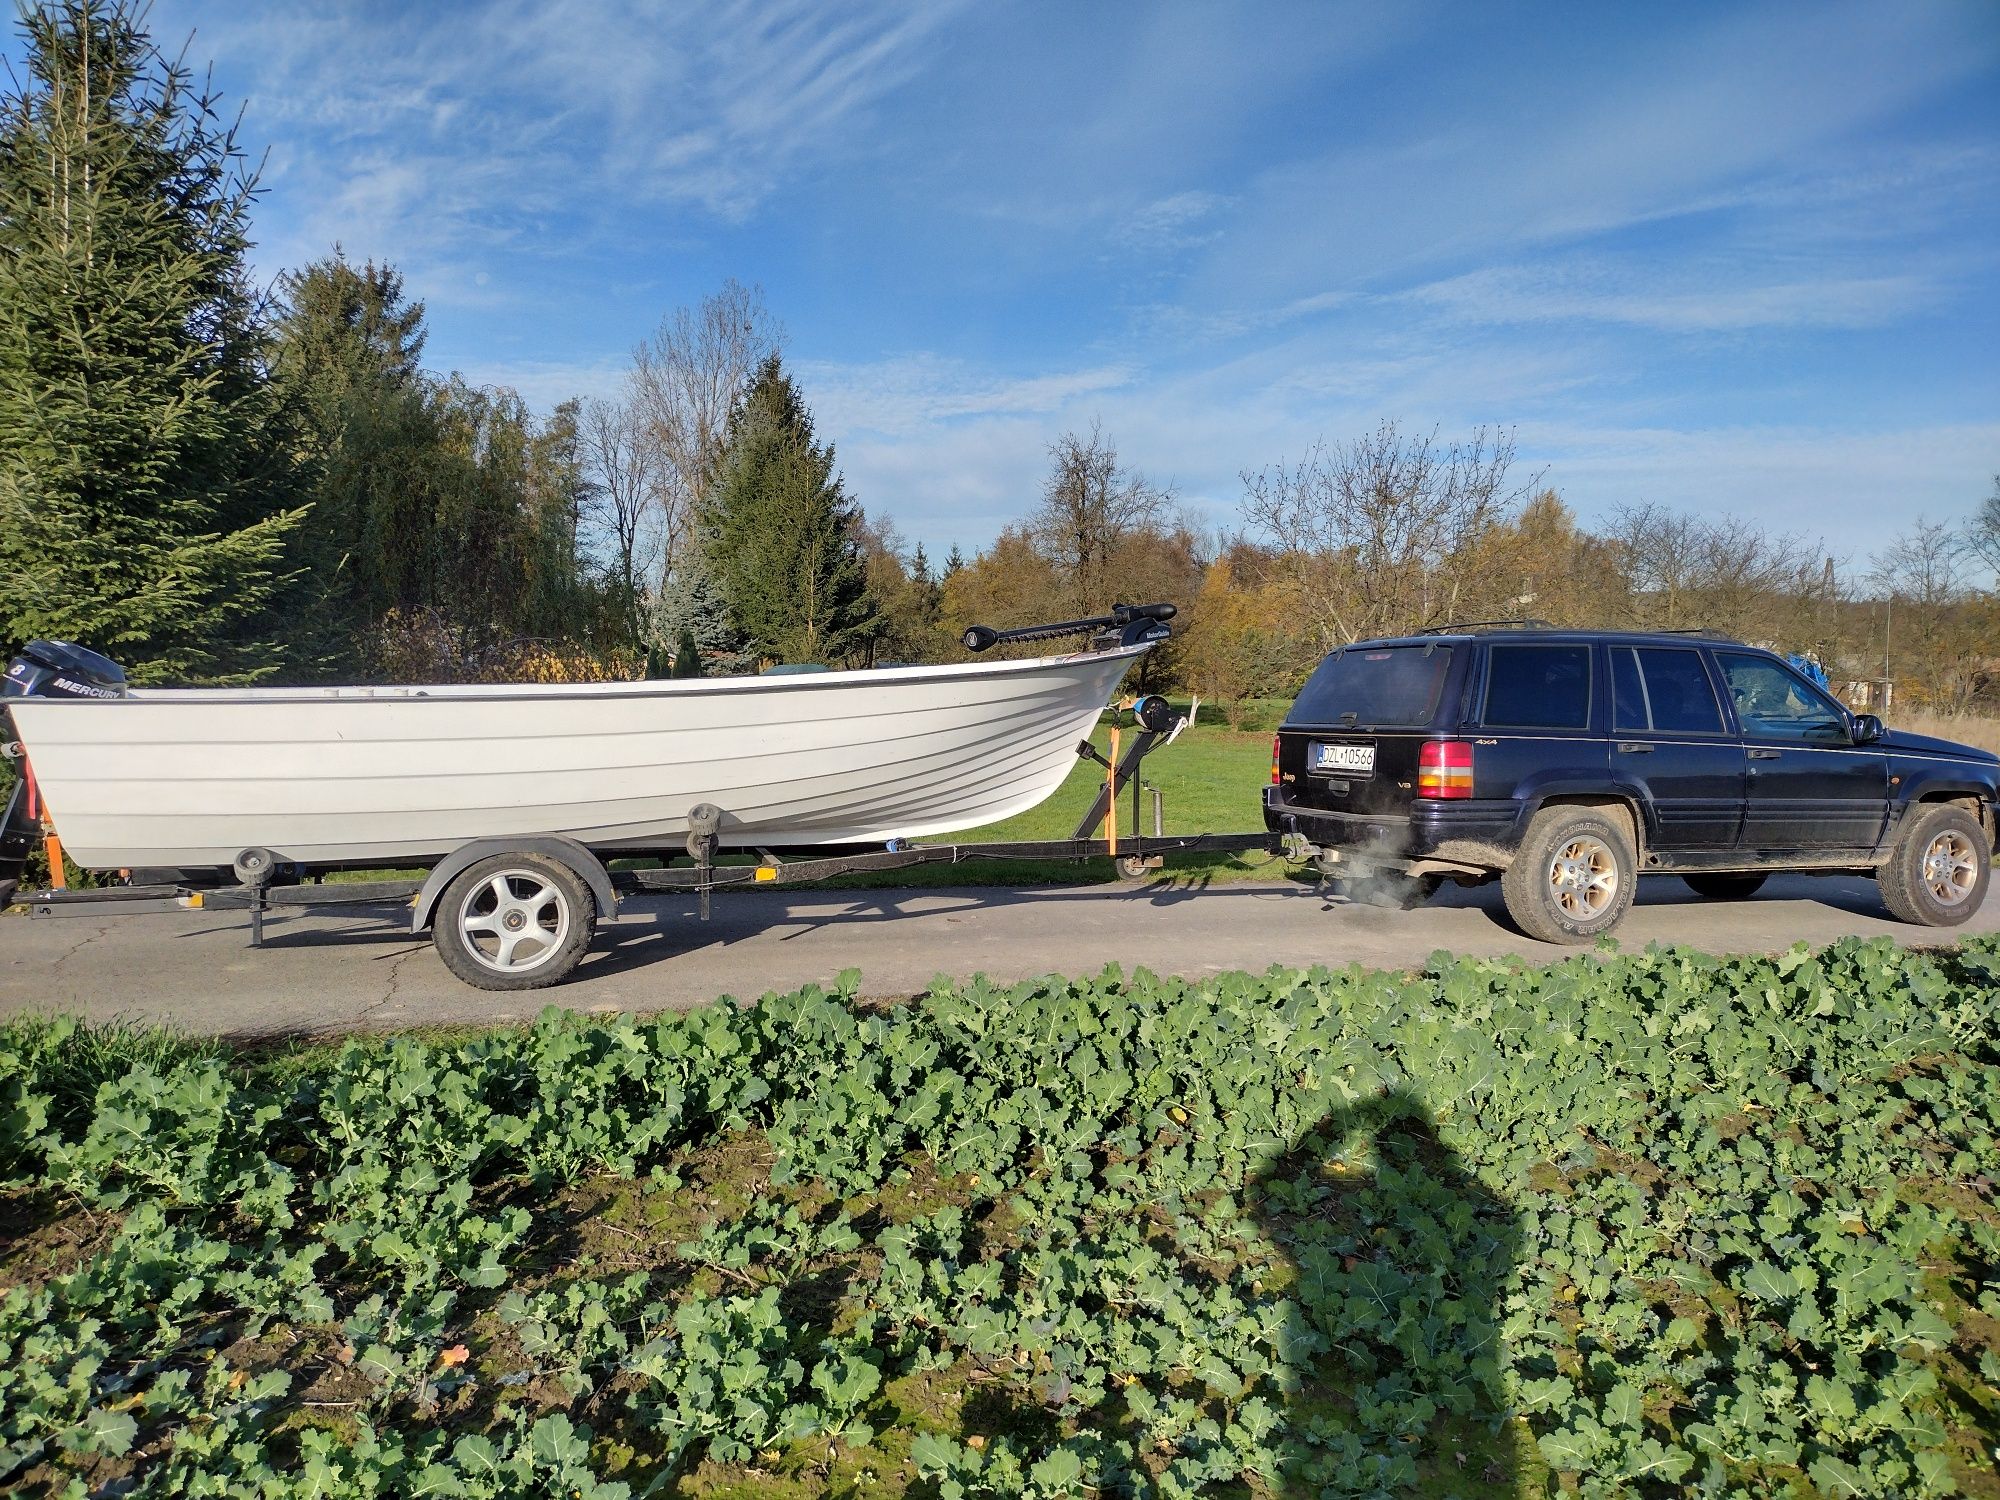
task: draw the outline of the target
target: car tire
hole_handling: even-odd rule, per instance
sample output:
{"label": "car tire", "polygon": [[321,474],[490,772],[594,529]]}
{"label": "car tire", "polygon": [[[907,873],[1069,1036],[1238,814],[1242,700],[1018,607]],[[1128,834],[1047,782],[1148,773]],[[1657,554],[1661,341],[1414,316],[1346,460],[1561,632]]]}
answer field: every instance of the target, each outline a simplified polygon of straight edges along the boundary
{"label": "car tire", "polygon": [[1512,861],[1502,876],[1503,901],[1510,916],[1524,934],[1545,942],[1574,945],[1587,943],[1615,928],[1631,906],[1636,878],[1636,862],[1626,821],[1619,815],[1589,806],[1556,806],[1536,813]]}
{"label": "car tire", "polygon": [[1891,914],[1904,923],[1934,927],[1957,926],[1971,917],[1982,905],[1992,873],[1992,846],[1982,822],[1963,808],[1949,803],[1912,809],[1886,863],[1876,873],[1878,888]]}
{"label": "car tire", "polygon": [[1715,873],[1683,875],[1682,880],[1695,894],[1706,899],[1731,901],[1747,899],[1757,893],[1767,881],[1768,875],[1761,873]]}
{"label": "car tire", "polygon": [[494,855],[470,865],[447,885],[434,911],[433,942],[447,968],[462,981],[486,991],[536,990],[562,982],[575,970],[592,942],[597,914],[595,899],[586,881],[562,861],[540,854],[523,852]]}

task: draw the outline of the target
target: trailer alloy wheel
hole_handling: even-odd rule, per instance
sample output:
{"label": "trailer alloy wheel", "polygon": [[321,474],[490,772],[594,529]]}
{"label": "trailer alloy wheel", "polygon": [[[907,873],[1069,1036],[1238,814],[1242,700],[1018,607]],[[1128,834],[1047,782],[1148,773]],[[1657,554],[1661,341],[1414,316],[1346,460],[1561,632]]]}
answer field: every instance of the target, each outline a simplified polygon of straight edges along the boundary
{"label": "trailer alloy wheel", "polygon": [[489,990],[528,990],[560,983],[575,969],[592,941],[597,911],[588,885],[563,862],[538,853],[498,854],[471,865],[451,882],[438,902],[433,941],[452,974],[476,987]]}

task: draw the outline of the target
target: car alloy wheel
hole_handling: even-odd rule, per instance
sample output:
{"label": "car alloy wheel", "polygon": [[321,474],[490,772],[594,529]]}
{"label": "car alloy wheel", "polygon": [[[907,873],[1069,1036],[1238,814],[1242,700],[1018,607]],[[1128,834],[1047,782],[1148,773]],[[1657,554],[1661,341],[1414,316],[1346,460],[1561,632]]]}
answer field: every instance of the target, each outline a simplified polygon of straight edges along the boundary
{"label": "car alloy wheel", "polygon": [[1593,921],[1613,904],[1618,894],[1619,872],[1615,855],[1604,842],[1589,834],[1579,834],[1560,845],[1551,859],[1548,874],[1551,897],[1565,915],[1579,922]]}

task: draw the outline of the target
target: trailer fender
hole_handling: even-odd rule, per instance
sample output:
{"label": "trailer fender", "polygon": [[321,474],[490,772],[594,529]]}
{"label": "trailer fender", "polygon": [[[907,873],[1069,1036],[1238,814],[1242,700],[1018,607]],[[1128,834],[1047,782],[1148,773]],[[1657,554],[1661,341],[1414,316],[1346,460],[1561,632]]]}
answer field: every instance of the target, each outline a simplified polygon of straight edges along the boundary
{"label": "trailer fender", "polygon": [[411,932],[418,935],[431,925],[436,904],[450,881],[473,864],[492,855],[530,853],[552,858],[566,865],[590,886],[600,916],[607,917],[616,913],[617,899],[604,863],[582,843],[563,836],[527,836],[479,839],[456,850],[436,865],[419,891],[412,908]]}

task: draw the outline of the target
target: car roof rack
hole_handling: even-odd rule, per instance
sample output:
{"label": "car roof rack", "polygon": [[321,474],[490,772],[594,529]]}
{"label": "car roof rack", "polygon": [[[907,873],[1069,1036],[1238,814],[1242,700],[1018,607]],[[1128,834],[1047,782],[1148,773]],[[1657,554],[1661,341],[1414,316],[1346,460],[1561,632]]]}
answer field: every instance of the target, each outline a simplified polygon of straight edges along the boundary
{"label": "car roof rack", "polygon": [[1464,634],[1511,629],[1537,630],[1558,628],[1550,621],[1539,618],[1515,618],[1452,622],[1419,630],[1415,634],[1422,636]]}
{"label": "car roof rack", "polygon": [[1677,627],[1673,628],[1660,628],[1650,632],[1654,634],[1695,637],[1733,641],[1737,638],[1715,627]]}

